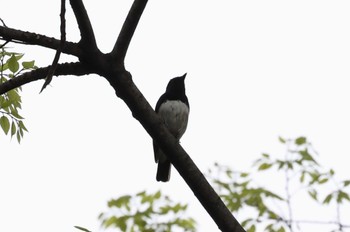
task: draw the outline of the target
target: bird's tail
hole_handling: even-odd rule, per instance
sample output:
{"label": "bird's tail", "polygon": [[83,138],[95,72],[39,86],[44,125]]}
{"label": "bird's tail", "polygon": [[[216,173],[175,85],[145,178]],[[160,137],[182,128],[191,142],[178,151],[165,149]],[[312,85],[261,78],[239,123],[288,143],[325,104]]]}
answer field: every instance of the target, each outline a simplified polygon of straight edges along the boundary
{"label": "bird's tail", "polygon": [[156,176],[156,180],[159,181],[165,182],[169,181],[170,175],[171,165],[169,160],[164,160],[166,161],[159,161],[158,164],[157,172]]}

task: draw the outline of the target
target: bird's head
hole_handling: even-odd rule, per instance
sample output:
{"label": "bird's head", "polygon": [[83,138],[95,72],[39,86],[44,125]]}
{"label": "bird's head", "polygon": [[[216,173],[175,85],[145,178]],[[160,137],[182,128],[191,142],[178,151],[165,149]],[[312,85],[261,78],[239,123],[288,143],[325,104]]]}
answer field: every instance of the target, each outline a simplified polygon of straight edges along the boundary
{"label": "bird's head", "polygon": [[186,72],[185,74],[179,77],[176,77],[170,80],[167,86],[166,91],[169,93],[180,93],[185,92],[185,88],[184,81],[187,74]]}

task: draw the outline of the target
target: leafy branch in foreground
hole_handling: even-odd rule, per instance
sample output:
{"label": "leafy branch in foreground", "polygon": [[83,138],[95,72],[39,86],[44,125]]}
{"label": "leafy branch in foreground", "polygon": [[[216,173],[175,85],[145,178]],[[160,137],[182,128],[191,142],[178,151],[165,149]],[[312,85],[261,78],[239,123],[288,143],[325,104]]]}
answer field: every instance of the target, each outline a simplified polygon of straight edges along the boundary
{"label": "leafy branch in foreground", "polygon": [[169,197],[162,195],[160,191],[148,194],[144,191],[133,195],[126,195],[109,201],[108,204],[109,211],[100,214],[99,218],[102,222],[102,226],[106,228],[113,227],[117,228],[120,231],[143,231],[148,232],[179,231],[195,231],[196,221],[192,218],[184,216],[187,208],[186,204],[175,203],[170,200]]}
{"label": "leafy branch in foreground", "polygon": [[[333,169],[324,169],[316,160],[316,152],[305,137],[299,137],[295,139],[287,139],[279,138],[280,143],[286,146],[286,151],[283,158],[274,158],[270,155],[265,153],[259,159],[254,162],[252,172],[247,172],[235,171],[227,166],[215,164],[213,169],[210,169],[208,175],[229,209],[233,212],[249,212],[248,215],[241,225],[251,232],[258,230],[283,232],[286,231],[300,231],[301,225],[306,223],[311,224],[330,225],[336,231],[344,231],[344,228],[350,228],[350,225],[346,225],[342,222],[340,212],[340,207],[350,202],[349,191],[350,180],[337,181],[335,177],[335,173]],[[313,201],[322,207],[328,207],[335,206],[334,214],[334,218],[327,221],[321,221],[314,218],[308,218],[305,220],[296,219],[293,214],[292,200],[297,196],[303,196],[304,202],[308,202]],[[275,187],[280,185],[275,183],[279,176],[284,182],[284,188],[276,193],[264,186]],[[263,175],[270,175],[263,179],[264,184],[258,185],[256,179]],[[335,205],[329,205],[332,201]],[[276,176],[276,171],[280,173]]]}
{"label": "leafy branch in foreground", "polygon": [[[17,141],[20,142],[24,134],[24,131],[28,131],[23,122],[23,117],[18,113],[21,108],[21,98],[20,94],[21,88],[16,88],[5,93],[0,96],[0,125],[2,129],[6,135],[10,132],[12,138],[16,133]],[[19,62],[23,56],[23,54],[16,53],[12,52],[7,52],[3,47],[0,52],[0,84],[1,84],[19,75],[23,72],[35,69],[37,68],[34,61],[29,61]]]}

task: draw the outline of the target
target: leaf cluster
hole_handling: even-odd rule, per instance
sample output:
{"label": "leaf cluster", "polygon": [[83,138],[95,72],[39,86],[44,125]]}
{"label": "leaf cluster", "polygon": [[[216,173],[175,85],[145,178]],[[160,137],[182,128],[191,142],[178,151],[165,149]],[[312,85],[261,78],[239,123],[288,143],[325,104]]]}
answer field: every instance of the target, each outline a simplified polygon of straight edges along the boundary
{"label": "leaf cluster", "polygon": [[112,227],[116,228],[120,231],[126,231],[130,232],[139,231],[153,232],[174,231],[175,228],[179,231],[195,231],[195,226],[196,224],[194,219],[189,217],[185,217],[185,212],[187,208],[187,204],[174,203],[166,196],[162,195],[160,191],[153,193],[148,193],[144,191],[133,195],[125,195],[115,199],[108,200],[108,211],[100,214],[99,218],[102,222],[102,226],[106,228]]}
{"label": "leaf cluster", "polygon": [[[23,137],[24,131],[28,131],[23,122],[23,118],[19,112],[22,103],[20,93],[21,87],[10,90],[10,91],[0,96],[0,126],[5,134],[7,135],[10,133],[11,137],[16,136],[18,142],[20,142]],[[23,72],[32,70],[37,68],[34,61],[26,61],[20,62],[23,56],[23,54],[16,53],[12,52],[7,52],[3,47],[0,53],[0,84],[1,84],[19,75]]]}
{"label": "leaf cluster", "polygon": [[[336,181],[334,170],[326,170],[316,161],[317,153],[305,137],[300,137],[293,139],[285,139],[280,137],[279,142],[286,146],[286,154],[275,158],[268,154],[264,153],[254,163],[251,171],[247,172],[236,171],[227,166],[215,164],[213,169],[209,170],[208,177],[211,180],[229,209],[233,212],[243,211],[248,212],[250,216],[243,220],[242,225],[248,231],[252,232],[257,230],[258,226],[266,231],[279,231],[277,232],[291,231],[299,222],[292,217],[292,209],[291,200],[296,193],[304,191],[310,199],[325,207],[332,201],[336,202],[338,209],[342,203],[349,202],[349,190],[350,180]],[[278,172],[280,176],[284,175],[285,187],[282,195],[273,191],[268,187],[275,187],[269,179],[262,185],[257,184],[255,180],[256,176],[270,171],[274,175]],[[332,223],[340,228],[344,226],[339,220],[340,216],[338,215],[338,221]],[[321,188],[327,184],[332,184],[333,187]],[[336,210],[338,214],[340,210]]]}

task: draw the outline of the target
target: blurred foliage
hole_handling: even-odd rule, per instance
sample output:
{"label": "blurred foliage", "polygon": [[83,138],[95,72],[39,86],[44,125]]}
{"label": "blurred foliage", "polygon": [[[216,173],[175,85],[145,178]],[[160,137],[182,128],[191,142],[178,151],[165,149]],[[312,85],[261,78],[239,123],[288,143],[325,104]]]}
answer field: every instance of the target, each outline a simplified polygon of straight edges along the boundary
{"label": "blurred foliage", "polygon": [[[6,135],[10,134],[11,138],[16,134],[17,141],[20,142],[24,135],[24,131],[28,131],[23,122],[24,118],[20,115],[19,111],[21,108],[21,97],[20,95],[21,87],[11,90],[4,94],[0,95],[0,126]],[[8,52],[3,48],[1,48],[0,55],[0,84],[1,84],[17,76],[26,71],[29,71],[37,68],[34,61],[28,61],[20,62],[23,56],[23,54],[16,53],[12,52]]]}
{"label": "blurred foliage", "polygon": [[[265,153],[258,159],[254,163],[252,169],[248,172],[235,171],[227,166],[215,164],[213,169],[209,169],[209,178],[229,209],[239,215],[244,211],[249,212],[249,216],[242,222],[242,226],[247,229],[247,232],[262,231],[276,232],[295,231],[301,223],[330,224],[334,226],[335,231],[341,231],[350,225],[344,225],[340,220],[340,206],[345,203],[350,201],[349,190],[350,180],[336,181],[334,170],[324,168],[316,161],[317,153],[305,137],[299,137],[295,139],[285,139],[280,137],[279,142],[286,146],[286,150],[284,158],[274,158],[270,155]],[[308,202],[313,201],[323,207],[329,207],[331,202],[335,203],[334,211],[336,216],[334,221],[321,222],[314,218],[301,221],[295,220],[293,216],[292,200],[298,192],[304,192],[305,197],[304,202]],[[276,183],[272,182],[271,175],[277,175],[284,180],[284,189],[282,194],[278,194],[269,189],[267,185],[276,189]],[[256,177],[260,176],[269,172],[270,178],[265,178],[264,182],[261,186],[257,184]]]}
{"label": "blurred foliage", "polygon": [[[264,153],[254,162],[251,170],[243,172],[234,170],[228,166],[216,164],[207,174],[208,178],[213,184],[214,189],[218,192],[230,211],[237,215],[248,215],[240,222],[247,232],[263,231],[274,232],[288,232],[301,231],[301,223],[328,225],[332,226],[334,231],[343,231],[350,226],[342,223],[340,215],[340,207],[350,202],[349,191],[350,180],[336,181],[334,170],[322,167],[317,160],[317,153],[310,142],[304,137],[293,139],[279,138],[279,142],[285,146],[286,150],[283,158],[274,158],[268,154]],[[196,231],[196,224],[193,218],[185,217],[186,205],[172,202],[167,196],[163,196],[160,191],[149,195],[145,191],[132,195],[127,195],[108,201],[108,211],[100,214],[99,218],[104,228],[114,228],[120,231],[135,232],[133,231],[153,232],[176,231]],[[334,206],[335,220],[320,221],[315,218],[304,218],[300,220],[293,218],[293,212],[292,201],[295,205],[294,197],[299,193],[303,196],[301,204],[312,201],[330,211]],[[276,179],[276,175],[284,181],[284,186],[272,181]],[[282,188],[282,192],[276,193],[270,189]],[[85,232],[91,232],[83,227],[75,227]],[[257,179],[263,179],[264,183],[259,185]],[[266,173],[271,177],[265,178]]]}
{"label": "blurred foliage", "polygon": [[106,228],[113,227],[118,229],[118,231],[125,231],[132,232],[136,231],[151,232],[188,231],[195,231],[195,219],[185,216],[185,212],[187,208],[187,204],[174,203],[166,196],[162,195],[160,191],[149,194],[144,191],[133,195],[126,195],[109,201],[108,204],[109,211],[100,214],[99,218],[102,222],[102,226]]}

